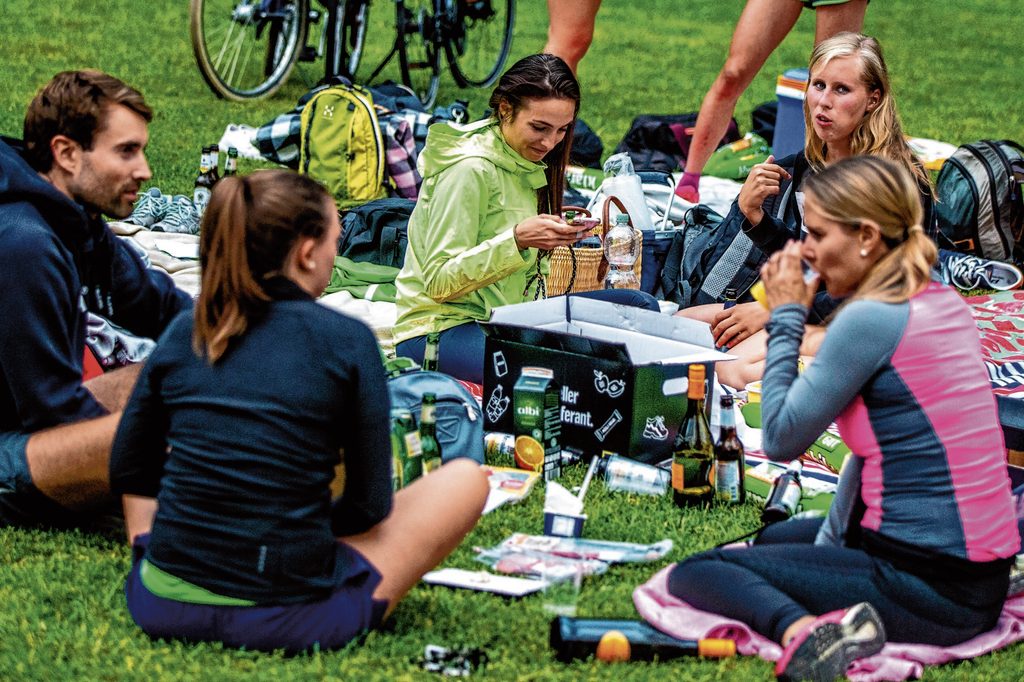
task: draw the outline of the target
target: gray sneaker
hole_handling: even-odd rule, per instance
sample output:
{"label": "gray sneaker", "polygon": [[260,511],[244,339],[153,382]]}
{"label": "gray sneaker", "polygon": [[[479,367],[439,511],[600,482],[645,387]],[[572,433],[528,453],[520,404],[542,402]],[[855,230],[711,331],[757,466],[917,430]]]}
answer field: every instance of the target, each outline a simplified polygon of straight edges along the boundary
{"label": "gray sneaker", "polygon": [[190,199],[181,196],[184,201],[176,199],[166,212],[161,221],[150,226],[153,231],[161,231],[171,233],[198,234],[200,223],[199,215]]}
{"label": "gray sneaker", "polygon": [[137,200],[129,217],[125,218],[125,222],[145,227],[150,227],[164,218],[171,204],[171,197],[164,196],[158,188],[153,187],[140,195]]}
{"label": "gray sneaker", "polygon": [[787,645],[775,668],[775,675],[782,680],[812,680],[816,682],[833,682],[836,678],[844,675],[851,662],[878,653],[885,644],[885,631],[879,615],[869,603],[863,602],[844,610],[834,611],[820,616],[797,634]]}

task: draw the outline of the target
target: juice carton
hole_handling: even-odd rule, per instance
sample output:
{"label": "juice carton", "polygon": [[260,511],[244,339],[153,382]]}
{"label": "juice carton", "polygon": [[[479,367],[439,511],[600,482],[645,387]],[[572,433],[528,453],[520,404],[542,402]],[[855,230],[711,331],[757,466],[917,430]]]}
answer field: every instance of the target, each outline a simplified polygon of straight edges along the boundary
{"label": "juice carton", "polygon": [[542,472],[546,481],[560,476],[561,449],[560,445],[561,425],[559,387],[554,381],[552,369],[524,366],[513,390],[513,398],[515,449],[514,459],[519,468]]}

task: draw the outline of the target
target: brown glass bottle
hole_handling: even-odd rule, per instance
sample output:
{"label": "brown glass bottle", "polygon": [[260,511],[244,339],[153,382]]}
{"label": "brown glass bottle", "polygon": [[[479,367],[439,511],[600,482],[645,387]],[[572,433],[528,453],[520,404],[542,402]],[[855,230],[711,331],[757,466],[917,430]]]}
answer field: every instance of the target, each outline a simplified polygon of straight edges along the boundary
{"label": "brown glass bottle", "polygon": [[715,497],[718,502],[729,504],[743,504],[746,498],[745,483],[745,456],[743,446],[737,435],[733,405],[733,398],[730,394],[721,396],[720,431],[719,439],[714,448],[714,479]]}
{"label": "brown glass bottle", "polygon": [[674,446],[672,472],[673,499],[677,506],[694,506],[711,502],[713,498],[713,489],[710,479],[714,456],[714,445],[705,411],[705,366],[698,364],[689,365],[687,408]]}

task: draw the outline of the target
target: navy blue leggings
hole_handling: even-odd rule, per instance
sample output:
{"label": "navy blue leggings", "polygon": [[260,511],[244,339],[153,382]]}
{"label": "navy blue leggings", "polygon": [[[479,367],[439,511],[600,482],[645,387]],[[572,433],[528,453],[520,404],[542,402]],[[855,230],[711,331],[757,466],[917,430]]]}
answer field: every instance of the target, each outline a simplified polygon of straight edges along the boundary
{"label": "navy blue leggings", "polygon": [[[440,371],[462,380],[479,384],[483,384],[483,369],[485,353],[485,337],[478,324],[474,321],[453,327],[441,332],[440,337],[438,367]],[[657,299],[643,291],[620,289],[612,289],[573,294],[572,295],[601,300],[622,305],[644,308],[656,312],[660,310]],[[426,337],[421,336],[405,340],[396,346],[397,355],[413,359],[418,362],[422,362]]]}
{"label": "navy blue leggings", "polygon": [[957,644],[993,628],[998,617],[1007,585],[1006,578],[977,580],[977,589],[990,595],[997,604],[987,608],[971,608],[938,593],[928,582],[862,550],[845,547],[812,545],[821,519],[799,519],[768,526],[752,547],[715,549],[695,555],[674,566],[669,578],[669,591],[693,607],[744,622],[759,633],[779,643],[789,625],[805,615],[819,615],[867,601],[880,613],[890,641],[923,643],[944,646]]}

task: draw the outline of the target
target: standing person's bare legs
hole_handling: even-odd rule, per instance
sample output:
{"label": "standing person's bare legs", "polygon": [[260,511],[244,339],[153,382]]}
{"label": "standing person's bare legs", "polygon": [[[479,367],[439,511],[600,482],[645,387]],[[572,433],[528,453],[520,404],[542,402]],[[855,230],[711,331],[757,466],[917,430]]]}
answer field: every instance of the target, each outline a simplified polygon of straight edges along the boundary
{"label": "standing person's bare legs", "polygon": [[423,574],[435,567],[456,548],[477,523],[489,491],[487,476],[478,464],[468,459],[457,459],[426,475],[395,494],[392,510],[388,517],[364,533],[339,539],[358,551],[380,572],[382,579],[374,592],[374,598],[388,600],[386,615],[391,613],[405,594],[419,581]]}
{"label": "standing person's bare legs", "polygon": [[848,2],[836,5],[827,5],[816,8],[815,45],[841,32],[847,31],[859,33],[863,26],[868,0],[848,0]]}
{"label": "standing person's bare legs", "polygon": [[592,42],[596,16],[602,0],[548,0],[549,24],[547,42],[542,52],[553,54],[563,59],[575,74],[579,63],[586,54]]}
{"label": "standing person's bare legs", "polygon": [[726,131],[738,100],[760,70],[769,56],[788,34],[799,17],[803,5],[797,0],[748,0],[734,30],[726,62],[702,102],[690,147],[684,174],[676,188],[676,194],[695,204],[699,199],[698,185],[701,171]]}

